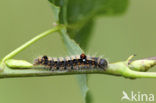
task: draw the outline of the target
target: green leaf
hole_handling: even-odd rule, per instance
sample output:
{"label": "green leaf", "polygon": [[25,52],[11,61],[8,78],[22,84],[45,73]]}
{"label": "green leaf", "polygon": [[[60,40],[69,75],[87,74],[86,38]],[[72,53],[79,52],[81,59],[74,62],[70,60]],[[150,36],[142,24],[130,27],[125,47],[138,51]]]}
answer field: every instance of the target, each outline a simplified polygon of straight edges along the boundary
{"label": "green leaf", "polygon": [[55,13],[54,18],[54,22],[55,20],[58,24],[59,20],[60,9],[61,8],[57,6],[52,3],[51,4],[51,5],[54,15]]}
{"label": "green leaf", "polygon": [[[84,51],[80,49],[82,48],[85,50],[87,50],[88,41],[89,41],[92,35],[91,31],[92,31],[93,26],[94,22],[94,18],[99,15],[111,15],[111,16],[120,14],[124,13],[127,7],[128,1],[129,0],[49,0],[52,4],[53,8],[58,7],[59,7],[60,12],[54,13],[54,15],[56,15],[59,24],[63,24],[66,25],[67,29],[66,31],[65,28],[61,33],[66,46],[69,53],[70,54],[79,54],[83,52]],[[90,95],[87,94],[88,89],[87,84],[87,76],[85,75],[81,75],[77,77],[83,94],[84,100],[86,100],[86,102],[90,102],[91,98]],[[80,46],[80,47],[74,42],[76,41]],[[72,39],[76,40],[74,41],[69,38],[69,35]],[[54,11],[56,11],[59,9],[55,10],[54,8]]]}
{"label": "green leaf", "polygon": [[[79,45],[75,43],[76,42],[71,39],[70,38],[67,34],[66,29],[65,27],[64,30],[63,28],[61,32],[62,38],[64,41],[67,48],[67,51],[70,53],[68,54],[75,55],[83,53],[83,51],[79,46]],[[79,75],[77,75],[77,79],[80,86],[81,91],[82,91],[83,99],[85,102],[86,98],[86,95],[88,91],[87,81],[87,77],[86,74],[81,75],[83,74]]]}
{"label": "green leaf", "polygon": [[[92,28],[94,20],[95,17],[101,15],[108,15],[112,16],[122,14],[126,11],[128,3],[128,0],[49,0],[50,2],[54,4],[58,7],[60,7],[59,19],[59,23],[61,24],[65,24],[67,27],[68,34],[69,34],[71,38],[72,38],[84,49],[86,49],[88,41],[91,36],[91,32],[90,32]],[[89,32],[86,32],[87,31]]]}
{"label": "green leaf", "polygon": [[78,44],[79,42],[80,47],[84,49],[86,51],[88,49],[87,46],[89,42],[88,42],[90,39],[92,34],[91,34],[94,23],[94,22],[95,21],[91,20],[87,22],[76,34],[73,38]]}
{"label": "green leaf", "polygon": [[88,90],[87,79],[87,78],[86,74],[80,74],[82,75],[77,75],[77,79],[81,90],[82,92],[83,99],[86,103],[86,99],[88,92],[89,88]]}
{"label": "green leaf", "polygon": [[[64,30],[63,28],[61,32],[62,36],[62,37],[64,41],[67,48],[67,52],[68,51],[70,55],[75,55],[83,53],[83,51],[79,46],[76,42],[75,44],[75,41],[71,40],[67,33],[66,28],[64,28]],[[81,89],[82,93],[84,99],[82,100],[85,100],[88,89],[87,82],[86,78],[87,80],[87,76],[85,74],[83,75],[78,75],[77,78],[79,84]],[[62,14],[59,15],[61,16],[60,19],[60,23],[63,23],[64,20],[61,18],[62,16]],[[55,8],[56,7],[56,6],[52,4],[53,7],[51,8]],[[55,13],[55,15],[59,14],[57,13]],[[55,16],[55,17],[59,17],[60,16]],[[55,9],[53,10],[57,11]],[[58,20],[58,18],[55,19]]]}

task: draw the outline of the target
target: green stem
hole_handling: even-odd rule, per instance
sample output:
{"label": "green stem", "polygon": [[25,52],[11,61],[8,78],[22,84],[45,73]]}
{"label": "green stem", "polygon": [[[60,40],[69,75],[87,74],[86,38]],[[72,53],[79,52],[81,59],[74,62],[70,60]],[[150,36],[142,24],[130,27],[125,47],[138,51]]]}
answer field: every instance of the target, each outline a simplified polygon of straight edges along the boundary
{"label": "green stem", "polygon": [[85,70],[86,69],[82,70],[62,71],[52,71],[44,70],[44,69],[42,70],[38,68],[38,69],[33,67],[29,69],[23,69],[25,68],[17,69],[13,69],[6,67],[6,69],[4,69],[4,71],[0,73],[0,78],[4,78],[21,77],[29,77],[46,76],[54,76],[67,75],[84,74],[106,74],[116,76],[122,76],[128,78],[156,78],[156,73],[152,72],[151,73],[149,72],[144,72],[134,71],[130,69],[129,69],[128,65],[125,64],[125,62],[119,62],[117,63],[109,64],[108,68],[105,70],[96,69],[94,70],[89,70],[91,69]]}
{"label": "green stem", "polygon": [[55,27],[40,34],[30,40],[21,46],[10,53],[3,58],[2,60],[3,64],[7,59],[9,59],[13,57],[23,50],[37,41],[51,33],[55,32],[59,30],[61,30],[59,29],[63,26],[59,25]]}
{"label": "green stem", "polygon": [[140,72],[131,70],[128,68],[123,75],[123,76],[133,78],[156,78],[156,73],[154,72]]}
{"label": "green stem", "polygon": [[[0,72],[0,78],[15,77],[22,77],[41,76],[47,76],[52,75],[50,76],[59,75],[64,75],[83,74],[105,74],[123,76],[129,78],[156,78],[156,73],[145,72],[135,71],[133,70],[142,70],[142,68],[146,70],[147,70],[153,66],[156,65],[156,61],[154,60],[135,60],[137,61],[133,61],[129,66],[127,61],[118,62],[118,63],[109,64],[107,69],[105,70],[92,70],[94,71],[87,70],[69,71],[50,71],[40,70],[33,68],[33,64],[29,69],[25,69],[24,70],[25,66],[23,68],[23,61],[18,62],[21,63],[20,66],[22,65],[23,69],[22,68],[18,69],[12,69],[9,65],[5,66],[6,70],[5,68],[3,72]],[[18,48],[16,49],[5,57],[3,59],[1,65],[5,64],[6,63],[5,61],[13,57],[20,52],[37,41],[51,33],[58,31],[60,31],[69,51],[70,54],[79,54],[83,52],[81,48],[72,40],[70,39],[66,33],[66,30],[64,26],[63,25],[59,25],[38,35],[24,44]],[[131,57],[128,60],[128,62],[131,58]],[[1,68],[4,66],[0,66]],[[27,63],[26,66],[28,65]]]}
{"label": "green stem", "polygon": [[110,64],[106,71],[108,74],[114,75],[123,76],[127,78],[156,78],[156,73],[154,72],[143,72],[131,70],[129,67],[129,64],[128,66],[126,62],[120,62],[112,64]]}

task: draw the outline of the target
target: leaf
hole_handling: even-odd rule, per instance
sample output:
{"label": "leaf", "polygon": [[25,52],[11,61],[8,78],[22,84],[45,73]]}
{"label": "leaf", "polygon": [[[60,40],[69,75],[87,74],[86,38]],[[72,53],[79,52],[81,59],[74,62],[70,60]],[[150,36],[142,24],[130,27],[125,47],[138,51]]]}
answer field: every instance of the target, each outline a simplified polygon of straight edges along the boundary
{"label": "leaf", "polygon": [[[95,17],[101,15],[108,15],[112,16],[122,14],[126,11],[128,3],[128,0],[49,0],[50,2],[54,4],[58,7],[60,7],[59,19],[59,23],[62,24],[66,24],[67,26],[67,31],[71,38],[72,38],[84,49],[86,49],[88,41],[91,36],[91,32],[90,32],[92,28],[94,20]],[[89,32],[86,32],[87,31]]]}
{"label": "leaf", "polygon": [[[83,53],[83,50],[77,45],[79,44],[74,43],[76,42],[71,39],[70,38],[67,34],[66,29],[67,28],[65,28],[61,30],[62,38],[64,41],[67,48],[67,52],[68,50],[69,54],[74,55]],[[79,75],[77,75],[77,79],[80,86],[81,92],[82,90],[83,100],[87,99],[86,98],[86,95],[88,91],[87,81],[87,77],[86,74],[81,75],[83,74]]]}
{"label": "leaf", "polygon": [[89,48],[87,48],[88,42],[90,39],[92,30],[94,23],[94,22],[95,21],[91,20],[87,22],[76,34],[73,38],[76,42],[77,41],[78,44],[79,42],[80,47],[84,49],[85,51]]}
{"label": "leaf", "polygon": [[77,79],[82,92],[83,100],[86,101],[87,94],[89,89],[88,88],[87,82],[87,78],[86,74],[80,74],[82,75],[77,75]]}
{"label": "leaf", "polygon": [[[83,52],[84,51],[80,49],[82,48],[86,50],[87,48],[88,41],[89,41],[92,35],[91,33],[93,26],[94,22],[94,18],[99,15],[111,15],[122,14],[126,10],[128,2],[128,0],[48,0],[51,2],[55,12],[56,11],[54,7],[59,7],[60,12],[54,13],[59,21],[56,21],[60,24],[62,24],[66,25],[67,29],[66,31],[65,29],[61,31],[63,39],[67,48],[68,52],[71,54],[79,54]],[[79,84],[81,88],[82,94],[84,98],[84,99],[87,103],[91,102],[90,92],[88,92],[87,80],[87,76],[85,75],[79,75],[78,78]],[[80,47],[74,42],[76,41],[80,46]],[[74,41],[69,38],[69,35],[72,39],[76,40]]]}
{"label": "leaf", "polygon": [[[68,51],[70,55],[75,55],[83,53],[83,50],[78,46],[79,45],[74,42],[76,41],[71,40],[69,36],[67,35],[66,28],[64,28],[64,30],[63,28],[61,32],[62,36],[62,37],[64,41]],[[82,92],[83,98],[83,100],[85,100],[88,89],[87,82],[87,77],[84,73],[84,75],[77,75],[77,78]],[[55,6],[53,8],[57,7],[54,5],[51,6]],[[58,18],[55,19],[58,20]],[[57,17],[59,16],[54,16]],[[64,20],[60,21],[61,22]]]}

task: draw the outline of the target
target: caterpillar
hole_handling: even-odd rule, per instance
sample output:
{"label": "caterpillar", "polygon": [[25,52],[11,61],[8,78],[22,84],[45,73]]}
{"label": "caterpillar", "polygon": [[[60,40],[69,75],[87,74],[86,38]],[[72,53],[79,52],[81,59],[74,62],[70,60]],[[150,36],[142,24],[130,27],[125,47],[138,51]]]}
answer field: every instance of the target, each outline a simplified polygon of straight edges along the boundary
{"label": "caterpillar", "polygon": [[91,70],[95,69],[99,69],[104,70],[107,68],[108,64],[107,60],[105,59],[99,58],[101,57],[96,57],[86,56],[85,54],[81,54],[81,55],[66,57],[62,58],[64,57],[54,58],[45,56],[41,57],[38,58],[34,60],[34,65],[37,66],[35,65],[40,66],[44,66],[44,67],[54,71],[55,70],[80,70],[93,69]]}

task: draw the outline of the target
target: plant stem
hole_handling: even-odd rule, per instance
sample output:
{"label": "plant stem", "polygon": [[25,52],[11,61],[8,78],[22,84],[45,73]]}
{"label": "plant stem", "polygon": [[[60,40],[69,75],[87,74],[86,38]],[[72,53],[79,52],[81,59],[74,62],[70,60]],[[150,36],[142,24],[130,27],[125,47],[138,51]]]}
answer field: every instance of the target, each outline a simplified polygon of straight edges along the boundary
{"label": "plant stem", "polygon": [[55,27],[40,34],[30,40],[29,41],[22,45],[18,48],[13,51],[4,57],[2,60],[3,64],[7,59],[9,59],[13,57],[23,50],[37,41],[51,33],[55,32],[59,30],[61,30],[59,29],[63,26],[59,25]]}
{"label": "plant stem", "polygon": [[127,70],[124,74],[123,76],[127,77],[138,78],[156,78],[156,73],[154,72],[141,72],[135,71],[128,69]]}
{"label": "plant stem", "polygon": [[[147,70],[153,66],[156,65],[156,61],[155,59],[147,60],[149,59],[138,60],[131,62],[129,66],[128,62],[130,60],[132,56],[126,61],[123,61],[116,63],[109,64],[107,69],[105,70],[95,69],[97,70],[80,70],[74,71],[76,70],[70,71],[49,71],[37,69],[33,68],[33,64],[29,69],[23,69],[26,67],[21,64],[23,64],[23,60],[19,63],[21,63],[20,66],[22,66],[23,68],[17,69],[8,68],[11,66],[6,66],[5,61],[13,57],[20,52],[37,41],[51,33],[58,31],[61,33],[66,45],[68,50],[69,50],[69,54],[79,54],[83,52],[83,51],[74,41],[70,39],[66,33],[66,30],[64,26],[63,25],[59,25],[38,35],[21,46],[3,58],[1,63],[0,64],[1,69],[4,69],[3,72],[0,72],[0,78],[17,77],[23,77],[42,76],[49,76],[60,75],[64,75],[83,74],[107,74],[112,75],[123,76],[129,78],[156,78],[156,73],[152,72],[139,72],[142,70],[146,71]],[[139,70],[140,71],[135,71],[135,70]],[[29,64],[25,64],[26,66]],[[4,68],[2,67],[5,66]]]}
{"label": "plant stem", "polygon": [[44,70],[44,69],[42,70],[38,68],[38,70],[36,67],[36,69],[32,67],[32,69],[11,69],[7,67],[6,66],[6,70],[5,68],[4,71],[0,73],[0,78],[5,78],[22,77],[30,77],[47,76],[53,76],[68,75],[85,74],[106,74],[116,76],[122,76],[128,78],[156,78],[156,73],[150,72],[152,73],[148,72],[144,72],[134,71],[130,69],[129,69],[128,65],[125,64],[126,60],[125,62],[121,62],[109,64],[107,69],[105,70],[97,69],[93,70],[87,69],[89,70],[73,70],[65,71],[67,70],[63,71],[52,71]]}
{"label": "plant stem", "polygon": [[121,62],[110,64],[107,70],[105,71],[109,74],[121,76],[123,76],[127,78],[156,78],[156,73],[154,72],[143,72],[131,70],[127,64],[127,60],[126,62]]}

